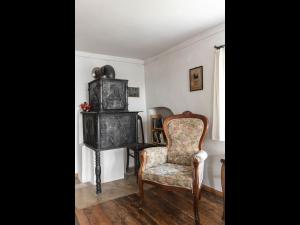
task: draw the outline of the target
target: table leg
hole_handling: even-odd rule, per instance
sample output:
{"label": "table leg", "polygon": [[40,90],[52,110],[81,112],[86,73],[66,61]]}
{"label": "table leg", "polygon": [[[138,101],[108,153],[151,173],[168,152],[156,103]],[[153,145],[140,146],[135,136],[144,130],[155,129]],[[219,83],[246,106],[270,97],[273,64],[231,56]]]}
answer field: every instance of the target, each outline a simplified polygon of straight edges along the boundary
{"label": "table leg", "polygon": [[100,157],[100,151],[95,151],[96,155],[96,166],[95,170],[96,178],[96,194],[98,194],[102,192],[101,187],[101,172]]}
{"label": "table leg", "polygon": [[138,158],[137,160],[138,154],[136,150],[134,152],[134,167],[135,175],[137,175],[137,168],[138,164],[137,166],[138,162]]}

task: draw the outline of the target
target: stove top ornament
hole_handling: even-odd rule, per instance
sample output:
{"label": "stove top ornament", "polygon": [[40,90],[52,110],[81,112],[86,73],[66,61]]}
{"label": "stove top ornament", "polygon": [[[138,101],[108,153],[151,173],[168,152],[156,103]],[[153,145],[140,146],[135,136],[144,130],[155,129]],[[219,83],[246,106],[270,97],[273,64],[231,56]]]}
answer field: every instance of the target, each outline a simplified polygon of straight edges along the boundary
{"label": "stove top ornament", "polygon": [[115,79],[115,72],[114,68],[110,65],[106,65],[100,68],[101,67],[94,67],[92,71],[92,75],[94,79],[100,79],[98,78],[105,79],[107,78],[111,79]]}

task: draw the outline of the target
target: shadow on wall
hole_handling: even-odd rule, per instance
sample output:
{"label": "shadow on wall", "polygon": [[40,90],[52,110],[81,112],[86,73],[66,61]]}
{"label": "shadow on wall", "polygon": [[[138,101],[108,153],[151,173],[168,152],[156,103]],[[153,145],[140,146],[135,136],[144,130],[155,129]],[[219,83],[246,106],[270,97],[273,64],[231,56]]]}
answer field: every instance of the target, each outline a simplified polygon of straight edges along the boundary
{"label": "shadow on wall", "polygon": [[171,115],[175,115],[174,114],[171,109],[170,109],[166,107],[155,107],[151,108],[147,111],[149,112],[149,116],[154,115],[160,115],[164,118]]}

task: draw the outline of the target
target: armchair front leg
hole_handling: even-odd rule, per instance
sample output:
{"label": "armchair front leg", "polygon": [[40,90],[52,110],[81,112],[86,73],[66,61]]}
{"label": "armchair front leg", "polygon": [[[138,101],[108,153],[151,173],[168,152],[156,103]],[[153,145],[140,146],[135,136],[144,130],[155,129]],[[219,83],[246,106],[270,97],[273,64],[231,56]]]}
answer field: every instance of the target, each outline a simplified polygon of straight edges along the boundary
{"label": "armchair front leg", "polygon": [[144,198],[143,181],[142,179],[144,170],[145,170],[146,158],[147,156],[145,151],[143,150],[140,154],[140,166],[138,174],[138,184],[139,188],[140,202],[140,206],[142,206]]}
{"label": "armchair front leg", "polygon": [[199,184],[199,172],[198,167],[199,169],[199,162],[197,159],[193,159],[193,190],[192,188],[193,194],[193,201],[194,215],[195,225],[200,225],[199,208],[198,206],[199,202],[200,191]]}
{"label": "armchair front leg", "polygon": [[200,197],[201,199],[201,186],[203,175],[204,161],[207,157],[207,153],[205,151],[201,150],[193,155],[192,159],[193,175],[193,185],[192,189],[193,193],[194,212],[195,222],[196,225],[200,225],[199,206],[198,208]]}

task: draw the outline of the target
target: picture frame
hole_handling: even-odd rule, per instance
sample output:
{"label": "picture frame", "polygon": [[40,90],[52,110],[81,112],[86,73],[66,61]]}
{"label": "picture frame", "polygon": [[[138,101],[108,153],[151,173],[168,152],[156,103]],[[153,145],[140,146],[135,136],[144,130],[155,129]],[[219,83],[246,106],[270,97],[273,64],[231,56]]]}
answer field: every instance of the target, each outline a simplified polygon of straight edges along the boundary
{"label": "picture frame", "polygon": [[200,66],[193,68],[189,70],[190,87],[190,91],[204,90],[203,89],[203,66]]}
{"label": "picture frame", "polygon": [[128,87],[128,97],[139,97],[139,88],[137,87]]}

